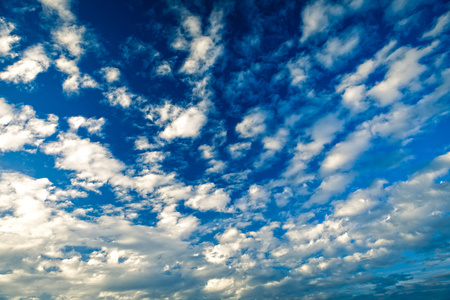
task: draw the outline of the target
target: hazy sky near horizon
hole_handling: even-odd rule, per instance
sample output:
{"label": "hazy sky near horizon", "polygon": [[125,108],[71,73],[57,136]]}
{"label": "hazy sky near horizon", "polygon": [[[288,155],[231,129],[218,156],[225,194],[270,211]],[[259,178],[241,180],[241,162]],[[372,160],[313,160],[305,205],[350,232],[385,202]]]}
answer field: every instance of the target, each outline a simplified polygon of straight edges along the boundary
{"label": "hazy sky near horizon", "polygon": [[447,299],[450,292],[450,4],[446,1],[421,0],[201,1],[8,0],[0,2],[0,299]]}

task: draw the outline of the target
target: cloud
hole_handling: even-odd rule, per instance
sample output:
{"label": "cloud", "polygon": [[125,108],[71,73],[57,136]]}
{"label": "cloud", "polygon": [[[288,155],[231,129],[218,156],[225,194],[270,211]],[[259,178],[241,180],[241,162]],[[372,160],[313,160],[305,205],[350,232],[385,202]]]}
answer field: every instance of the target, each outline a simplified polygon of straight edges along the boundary
{"label": "cloud", "polygon": [[[63,190],[54,187],[47,178],[36,179],[17,173],[2,173],[0,177],[0,188],[2,200],[0,206],[2,211],[10,211],[11,215],[0,218],[1,238],[5,241],[0,250],[1,261],[0,268],[7,271],[3,274],[2,295],[9,297],[23,296],[34,297],[45,295],[60,295],[77,298],[94,298],[100,295],[131,295],[136,293],[136,289],[142,290],[137,294],[158,298],[173,294],[173,287],[180,285],[173,279],[183,273],[190,278],[176,289],[182,291],[185,284],[197,282],[206,285],[206,280],[196,280],[192,271],[194,266],[201,262],[195,258],[193,249],[188,250],[188,243],[181,242],[179,237],[186,237],[196,224],[195,217],[175,216],[176,224],[165,227],[160,223],[155,227],[134,225],[124,218],[123,214],[110,215],[105,211],[92,222],[80,219],[75,213],[71,214],[63,208],[73,204],[70,200],[88,196],[74,190]],[[147,280],[141,278],[160,278],[149,286]],[[28,289],[19,291],[25,281]],[[79,284],[86,286],[82,289],[76,288]],[[169,229],[169,235],[164,229]]]}
{"label": "cloud", "polygon": [[25,50],[20,60],[11,65],[6,68],[6,70],[0,73],[0,79],[9,82],[20,83],[18,82],[27,83],[33,81],[39,73],[46,71],[50,65],[50,60],[47,56],[42,45],[38,44],[30,47]]}
{"label": "cloud", "polygon": [[240,143],[230,144],[227,148],[230,154],[233,159],[237,159],[245,156],[248,151],[249,151],[251,147],[251,143],[249,142],[242,142]]}
{"label": "cloud", "polygon": [[236,131],[240,137],[247,138],[252,138],[262,134],[266,131],[266,126],[265,122],[268,117],[268,113],[260,108],[255,108],[245,115],[243,119],[240,123],[236,125]]}
{"label": "cloud", "polygon": [[133,102],[133,100],[137,97],[133,93],[129,92],[127,87],[123,86],[124,87],[110,88],[107,92],[103,92],[106,97],[110,105],[115,106],[120,106],[123,108],[128,108]]}
{"label": "cloud", "polygon": [[75,16],[73,14],[70,10],[70,4],[71,0],[39,0],[41,3],[44,9],[45,10],[49,12],[56,12],[61,19],[65,21],[73,21],[75,20]]}
{"label": "cloud", "polygon": [[349,217],[364,213],[375,206],[380,203],[376,199],[380,198],[384,193],[383,188],[383,184],[388,183],[384,180],[377,180],[367,189],[360,189],[356,191],[351,194],[348,200],[344,201],[338,201],[334,202],[335,209],[334,216],[339,217]]}
{"label": "cloud", "polygon": [[376,53],[374,57],[366,61],[357,67],[355,72],[344,75],[339,85],[336,86],[336,90],[339,94],[343,92],[342,99],[342,104],[353,112],[360,112],[365,110],[368,108],[368,104],[365,100],[367,87],[363,84],[372,73],[382,64],[384,64],[389,54],[396,45],[396,41],[391,41]]}
{"label": "cloud", "polygon": [[155,71],[158,76],[166,76],[172,74],[172,69],[170,65],[167,61],[163,61],[160,65],[159,64]]}
{"label": "cloud", "polygon": [[119,81],[120,77],[121,74],[119,69],[114,67],[105,67],[101,69],[102,75],[103,73],[104,79],[108,82],[106,83],[111,83]]}
{"label": "cloud", "polygon": [[55,61],[56,66],[60,71],[69,75],[67,79],[63,83],[63,90],[67,93],[78,93],[80,88],[98,88],[98,83],[87,74],[82,74],[79,70],[77,65],[77,61],[73,60],[68,60],[66,57],[62,56]]}
{"label": "cloud", "polygon": [[193,138],[197,137],[200,133],[200,131],[205,124],[207,120],[204,110],[197,106],[192,107],[188,108],[179,114],[159,135],[162,138],[168,141],[172,140],[176,138]]}
{"label": "cloud", "polygon": [[370,147],[372,135],[369,130],[362,126],[352,133],[343,141],[337,144],[328,152],[326,157],[321,165],[321,172],[327,173],[336,171],[337,170],[346,170],[352,167],[353,162],[366,150]]}
{"label": "cloud", "polygon": [[11,51],[12,49],[15,45],[21,39],[19,36],[15,35],[11,35],[11,32],[15,30],[15,26],[13,23],[4,21],[6,20],[4,19],[6,18],[0,17],[0,56],[4,56],[15,57],[17,54]]}
{"label": "cloud", "polygon": [[85,45],[84,36],[86,31],[85,27],[81,26],[73,25],[69,26],[65,25],[58,28],[52,32],[53,37],[57,44],[61,46],[63,49],[67,50],[69,54],[75,57],[79,57],[83,54],[85,50],[83,47]]}
{"label": "cloud", "polygon": [[353,30],[347,34],[343,35],[342,38],[338,37],[329,38],[321,51],[315,55],[316,59],[325,67],[329,69],[333,67],[338,60],[347,57],[351,55],[359,42],[359,33],[357,30]]}
{"label": "cloud", "polygon": [[201,23],[199,17],[188,13],[183,17],[182,26],[186,33],[186,37],[182,36],[180,32],[172,44],[172,47],[179,50],[188,50],[189,54],[179,71],[186,74],[202,74],[212,66],[213,66],[218,57],[222,54],[223,48],[219,43],[221,39],[221,33],[223,26],[223,11],[219,9],[214,9],[211,13],[209,20],[210,25],[206,33],[202,35]]}
{"label": "cloud", "polygon": [[391,104],[401,98],[402,94],[399,89],[406,87],[423,72],[427,70],[426,66],[419,64],[420,59],[431,52],[437,46],[438,42],[434,42],[429,46],[421,49],[409,48],[401,48],[394,52],[391,56],[389,68],[384,80],[380,82],[370,89],[367,93],[369,96],[373,97],[377,100],[379,105],[384,106]]}
{"label": "cloud", "polygon": [[354,176],[350,174],[334,174],[324,179],[311,197],[308,201],[304,203],[304,207],[310,207],[314,204],[323,204],[327,202],[329,198],[342,192],[345,191],[346,188],[353,179]]}
{"label": "cloud", "polygon": [[38,146],[43,142],[45,138],[54,134],[58,125],[58,117],[54,115],[48,115],[47,120],[36,118],[34,110],[29,106],[23,106],[18,109],[16,109],[6,102],[5,98],[0,98],[0,151],[16,151],[23,150],[25,145]]}
{"label": "cloud", "polygon": [[205,292],[216,292],[223,291],[223,290],[231,288],[234,283],[234,279],[232,278],[215,278],[209,280],[204,288]]}
{"label": "cloud", "polygon": [[168,233],[170,237],[181,238],[186,238],[196,230],[200,222],[196,217],[192,216],[184,216],[176,210],[176,205],[169,205],[164,208],[162,212],[158,214],[158,218],[160,219],[157,224],[158,228],[162,228]]}
{"label": "cloud", "polygon": [[295,149],[295,153],[283,175],[286,177],[293,177],[298,176],[300,182],[311,177],[304,174],[309,162],[323,150],[325,145],[331,143],[335,137],[335,134],[339,132],[343,129],[344,121],[337,118],[337,114],[329,114],[324,117],[316,121],[312,127],[308,131],[308,133],[311,137],[312,141],[309,143],[299,142]]}
{"label": "cloud", "polygon": [[422,37],[425,38],[436,37],[442,33],[446,28],[450,22],[450,11],[444,14],[445,15],[440,16],[436,22],[435,26],[429,31],[425,32]]}
{"label": "cloud", "polygon": [[86,128],[89,133],[92,134],[101,134],[102,129],[105,123],[105,119],[102,117],[98,119],[92,118],[85,119],[87,118],[80,116],[76,116],[78,117],[71,117],[68,119],[68,123],[71,129],[75,131],[75,132],[81,127],[82,127]]}
{"label": "cloud", "polygon": [[308,79],[308,75],[307,73],[310,67],[310,64],[309,59],[310,58],[301,56],[297,59],[293,61],[289,61],[287,65],[288,70],[291,81],[291,85],[301,87],[302,84]]}
{"label": "cloud", "polygon": [[311,37],[318,33],[324,32],[328,31],[329,26],[338,21],[345,13],[345,9],[341,5],[337,4],[326,3],[326,1],[319,0],[309,4],[303,9],[301,14],[302,20],[302,36],[300,41],[303,43]]}
{"label": "cloud", "polygon": [[270,193],[263,187],[256,184],[252,184],[249,188],[246,196],[236,201],[235,207],[244,212],[248,211],[261,209],[265,209],[267,204],[270,200]]}
{"label": "cloud", "polygon": [[226,192],[222,188],[216,189],[214,183],[206,183],[196,187],[194,194],[194,196],[184,203],[185,205],[198,210],[203,211],[212,210],[222,212],[226,211],[227,204],[230,202],[230,198]]}
{"label": "cloud", "polygon": [[109,150],[98,143],[92,142],[88,139],[82,139],[74,133],[60,133],[58,141],[45,144],[42,148],[44,153],[56,156],[55,166],[60,169],[76,171],[75,176],[71,181],[74,186],[81,186],[86,189],[96,191],[100,187],[108,182],[113,185],[126,184],[126,178],[120,173],[125,169],[125,165],[120,161],[114,158]]}

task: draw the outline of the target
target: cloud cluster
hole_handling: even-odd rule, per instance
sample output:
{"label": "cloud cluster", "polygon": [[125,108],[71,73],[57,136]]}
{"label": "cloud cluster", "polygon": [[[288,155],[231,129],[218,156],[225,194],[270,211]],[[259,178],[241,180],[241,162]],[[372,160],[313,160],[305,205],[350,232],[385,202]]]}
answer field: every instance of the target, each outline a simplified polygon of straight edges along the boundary
{"label": "cloud cluster", "polygon": [[23,150],[25,146],[29,146],[29,150],[41,145],[45,138],[52,135],[56,132],[58,124],[58,117],[54,115],[50,115],[45,119],[36,118],[36,112],[29,106],[23,106],[17,109],[6,102],[5,98],[0,98],[0,149],[2,152],[9,151],[16,151]]}

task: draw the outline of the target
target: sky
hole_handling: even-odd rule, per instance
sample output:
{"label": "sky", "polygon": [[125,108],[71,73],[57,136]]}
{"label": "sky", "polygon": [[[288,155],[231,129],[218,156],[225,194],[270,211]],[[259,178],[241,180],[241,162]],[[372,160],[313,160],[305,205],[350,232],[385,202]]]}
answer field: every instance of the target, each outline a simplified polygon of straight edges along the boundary
{"label": "sky", "polygon": [[450,3],[443,0],[333,0],[287,1],[277,0],[245,1],[167,0],[143,1],[0,0],[0,299],[440,299],[448,299],[450,287]]}

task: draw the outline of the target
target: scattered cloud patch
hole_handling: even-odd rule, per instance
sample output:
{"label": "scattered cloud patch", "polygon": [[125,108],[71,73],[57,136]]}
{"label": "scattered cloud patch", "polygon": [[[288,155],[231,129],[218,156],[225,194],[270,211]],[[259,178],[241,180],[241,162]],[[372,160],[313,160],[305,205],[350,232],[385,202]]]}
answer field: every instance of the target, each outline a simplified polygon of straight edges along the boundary
{"label": "scattered cloud patch", "polygon": [[25,50],[20,60],[9,66],[2,72],[0,72],[0,79],[8,82],[19,83],[28,83],[34,80],[38,74],[47,70],[50,65],[50,60],[46,54],[44,49],[42,45],[38,44],[39,45],[32,46]]}

